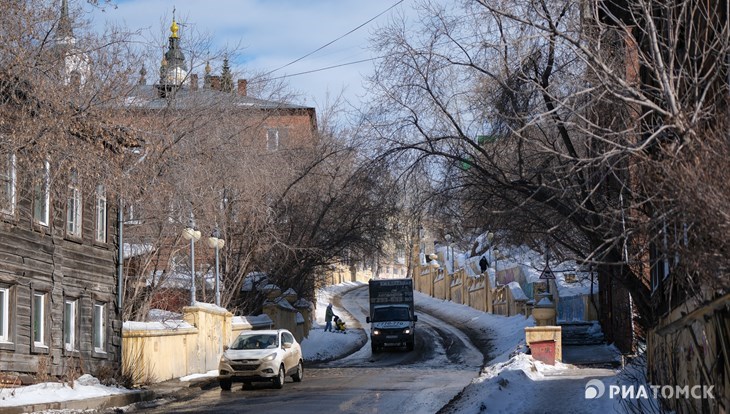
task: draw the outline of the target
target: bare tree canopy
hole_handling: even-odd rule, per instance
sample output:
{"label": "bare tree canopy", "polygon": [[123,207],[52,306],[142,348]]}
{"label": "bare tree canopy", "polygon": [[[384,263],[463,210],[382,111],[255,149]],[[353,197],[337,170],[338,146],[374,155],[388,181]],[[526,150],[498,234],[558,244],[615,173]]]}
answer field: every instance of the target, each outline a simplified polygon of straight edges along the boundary
{"label": "bare tree canopy", "polygon": [[385,157],[409,169],[417,168],[437,185],[437,195],[458,202],[461,219],[477,228],[497,229],[514,240],[542,248],[546,244],[560,256],[575,258],[628,289],[638,309],[641,325],[651,326],[655,317],[648,274],[655,267],[671,261],[672,268],[684,268],[676,283],[684,289],[698,276],[715,288],[728,288],[728,173],[720,169],[728,150],[727,121],[729,30],[726,2],[642,0],[620,2],[526,0],[522,1],[463,1],[456,10],[427,0],[420,3],[418,29],[413,30],[413,22],[396,21],[376,33],[373,46],[385,54],[371,82],[379,97],[368,112],[368,121]]}

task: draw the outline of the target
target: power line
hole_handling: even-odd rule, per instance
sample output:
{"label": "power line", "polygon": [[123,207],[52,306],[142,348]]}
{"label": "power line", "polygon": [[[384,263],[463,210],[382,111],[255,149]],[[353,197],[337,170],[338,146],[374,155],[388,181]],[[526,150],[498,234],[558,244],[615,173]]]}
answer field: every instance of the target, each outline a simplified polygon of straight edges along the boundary
{"label": "power line", "polygon": [[279,70],[289,66],[301,60],[306,58],[330,45],[354,32],[371,22],[400,4],[406,0],[400,0],[394,4],[387,9],[370,19],[351,30],[344,34],[309,53],[282,66],[268,72],[264,76],[271,74]]}
{"label": "power line", "polygon": [[[311,70],[295,73],[284,75],[276,77],[250,81],[249,83],[256,83],[287,78],[290,77],[313,73],[336,68],[376,60],[382,58],[386,56],[379,56],[376,57],[349,62],[340,64]],[[270,72],[261,76],[266,76],[272,72]]]}

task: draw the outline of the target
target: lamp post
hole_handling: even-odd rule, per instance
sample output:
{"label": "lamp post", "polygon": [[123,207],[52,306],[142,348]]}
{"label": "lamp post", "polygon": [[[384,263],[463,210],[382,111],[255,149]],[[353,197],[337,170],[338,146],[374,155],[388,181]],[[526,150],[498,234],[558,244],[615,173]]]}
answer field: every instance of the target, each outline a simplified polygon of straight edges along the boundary
{"label": "lamp post", "polygon": [[215,304],[220,307],[220,293],[219,270],[219,249],[223,247],[226,241],[220,238],[220,231],[216,226],[207,241],[209,247],[215,249]]}
{"label": "lamp post", "polygon": [[493,249],[493,257],[495,269],[495,284],[498,284],[497,277],[497,258],[499,254],[500,253],[498,249]]}
{"label": "lamp post", "polygon": [[452,238],[451,234],[447,233],[445,236],[445,238],[447,242],[447,260],[448,262],[449,250],[450,250],[451,273],[454,273],[454,256],[453,247],[451,242]]}
{"label": "lamp post", "polygon": [[194,249],[194,243],[201,238],[201,232],[195,229],[195,222],[193,218],[188,221],[188,227],[185,228],[182,233],[183,238],[191,241],[191,306],[196,304],[196,300],[195,270]]}

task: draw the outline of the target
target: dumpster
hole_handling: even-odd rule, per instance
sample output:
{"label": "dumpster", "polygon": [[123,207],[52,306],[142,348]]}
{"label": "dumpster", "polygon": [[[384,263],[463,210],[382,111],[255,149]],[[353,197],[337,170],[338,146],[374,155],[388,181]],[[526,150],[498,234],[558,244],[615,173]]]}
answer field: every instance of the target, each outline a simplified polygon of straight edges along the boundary
{"label": "dumpster", "polygon": [[548,340],[546,341],[538,341],[530,343],[531,354],[533,358],[547,364],[554,365],[555,361],[555,340]]}

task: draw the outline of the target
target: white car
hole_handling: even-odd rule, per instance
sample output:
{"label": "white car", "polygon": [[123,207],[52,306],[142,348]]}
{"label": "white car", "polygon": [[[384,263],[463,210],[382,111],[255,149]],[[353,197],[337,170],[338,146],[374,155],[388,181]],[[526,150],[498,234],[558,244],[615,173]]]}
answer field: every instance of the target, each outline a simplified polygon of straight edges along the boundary
{"label": "white car", "polygon": [[300,345],[289,331],[284,329],[277,330],[264,330],[244,331],[234,340],[230,347],[225,346],[219,365],[219,383],[222,390],[230,390],[234,381],[246,383],[265,381],[272,381],[276,388],[283,388],[286,376],[291,376],[294,382],[301,382],[304,374],[302,354]]}

